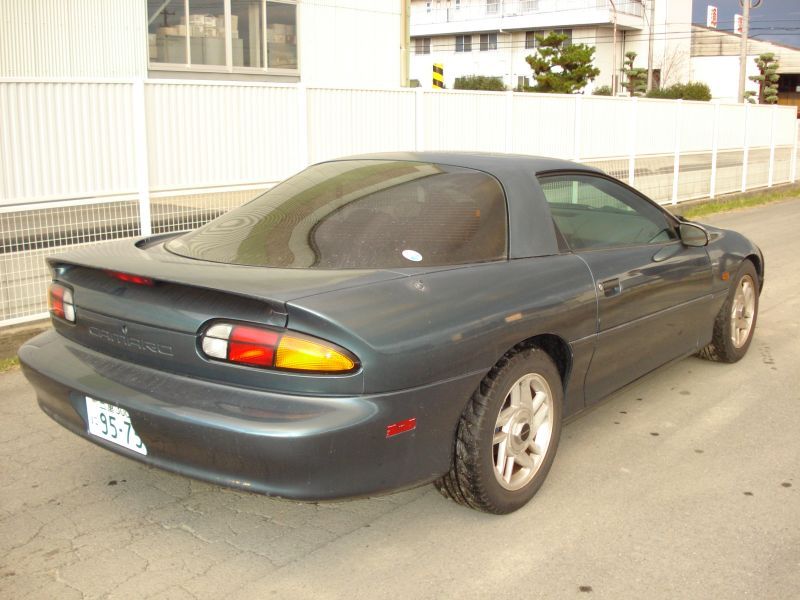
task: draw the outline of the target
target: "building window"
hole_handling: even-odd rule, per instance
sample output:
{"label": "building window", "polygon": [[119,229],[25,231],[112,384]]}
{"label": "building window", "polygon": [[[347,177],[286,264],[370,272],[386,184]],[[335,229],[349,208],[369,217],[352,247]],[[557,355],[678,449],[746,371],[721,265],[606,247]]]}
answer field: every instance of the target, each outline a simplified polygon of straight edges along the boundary
{"label": "building window", "polygon": [[489,34],[481,34],[480,39],[480,51],[497,50],[497,33],[491,33]]}
{"label": "building window", "polygon": [[540,36],[545,37],[551,33],[563,34],[568,36],[566,40],[561,45],[565,47],[571,45],[572,41],[572,29],[557,29],[552,31],[540,30],[527,31],[525,34],[525,49],[535,49],[539,47],[539,43],[535,36]]}
{"label": "building window", "polygon": [[552,33],[562,34],[567,36],[567,39],[561,45],[565,47],[572,44],[572,29],[555,29]]}
{"label": "building window", "polygon": [[297,8],[295,0],[148,0],[148,35],[150,64],[211,71],[297,71]]}
{"label": "building window", "polygon": [[487,0],[486,5],[486,10],[487,14],[497,14],[499,11],[500,0]]}
{"label": "building window", "polygon": [[421,38],[415,38],[415,54],[419,55],[431,53],[431,37],[423,37]]}
{"label": "building window", "polygon": [[429,2],[426,2],[426,12],[429,13],[431,12],[431,1],[427,1]]}
{"label": "building window", "polygon": [[457,35],[456,38],[456,52],[471,52],[472,48],[472,35]]}

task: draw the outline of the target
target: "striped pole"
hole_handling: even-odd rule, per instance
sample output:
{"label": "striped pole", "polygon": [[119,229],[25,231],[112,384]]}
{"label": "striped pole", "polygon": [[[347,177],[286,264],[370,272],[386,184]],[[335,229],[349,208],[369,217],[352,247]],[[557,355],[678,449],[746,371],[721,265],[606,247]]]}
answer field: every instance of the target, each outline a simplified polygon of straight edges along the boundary
{"label": "striped pole", "polygon": [[432,85],[434,89],[444,89],[443,65],[440,63],[433,63],[433,72]]}

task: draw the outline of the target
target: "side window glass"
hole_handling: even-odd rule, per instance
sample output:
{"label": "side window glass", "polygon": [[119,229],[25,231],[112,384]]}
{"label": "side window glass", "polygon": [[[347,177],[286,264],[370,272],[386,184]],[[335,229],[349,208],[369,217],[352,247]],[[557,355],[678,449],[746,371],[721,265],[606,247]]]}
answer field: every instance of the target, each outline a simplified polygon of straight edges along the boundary
{"label": "side window glass", "polygon": [[539,180],[557,226],[570,246],[574,250],[614,247],[629,245],[660,244],[677,239],[677,234],[661,211],[629,190],[614,182],[603,178],[583,175],[558,175],[543,177]]}

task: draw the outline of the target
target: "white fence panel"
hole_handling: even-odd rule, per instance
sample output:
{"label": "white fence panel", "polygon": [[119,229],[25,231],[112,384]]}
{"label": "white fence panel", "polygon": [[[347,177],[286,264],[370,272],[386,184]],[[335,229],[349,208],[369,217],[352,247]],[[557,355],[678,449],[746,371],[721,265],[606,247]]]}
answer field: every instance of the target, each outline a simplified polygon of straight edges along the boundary
{"label": "white fence panel", "polygon": [[311,163],[347,155],[384,151],[410,151],[415,149],[415,94],[413,90],[369,90],[318,88],[309,88],[307,92],[308,110],[309,159]]}
{"label": "white fence panel", "polygon": [[574,158],[575,154],[574,146],[576,113],[576,97],[539,94],[521,94],[514,94],[513,105],[513,152],[522,154],[541,155],[563,158]]}
{"label": "white fence panel", "polygon": [[744,120],[745,106],[740,104],[721,104],[719,110],[720,125],[718,129],[718,146],[720,150],[742,149],[744,145]]}
{"label": "white fence panel", "polygon": [[132,120],[132,84],[121,83],[16,82],[0,84],[0,205],[16,204],[132,193],[136,191]]}
{"label": "white fence panel", "polygon": [[793,146],[796,139],[796,126],[797,118],[789,111],[779,107],[775,115],[775,144],[779,146]]}
{"label": "white fence panel", "polygon": [[424,92],[424,126],[425,150],[502,152],[506,151],[506,94],[501,92],[480,92],[458,91],[449,92],[428,91]]}
{"label": "white fence panel", "polygon": [[627,156],[630,150],[630,131],[633,112],[633,103],[625,99],[597,96],[588,96],[581,99],[580,120],[580,147],[577,156],[582,160],[594,158],[616,157]]}
{"label": "white fence panel", "polygon": [[678,126],[680,130],[680,152],[707,152],[711,150],[714,131],[715,106],[708,102],[682,102],[680,106],[680,113]]}
{"label": "white fence panel", "polygon": [[[676,110],[677,102],[666,102],[662,100],[646,99],[638,99],[637,118],[636,151],[637,155],[670,154],[674,152],[676,141]],[[712,148],[710,138],[708,144],[708,149]]]}
{"label": "white fence panel", "polygon": [[748,107],[749,114],[747,120],[747,138],[749,147],[768,147],[770,144],[771,131],[773,112],[774,108],[764,105],[752,105]]}
{"label": "white fence panel", "polygon": [[298,92],[295,86],[194,83],[150,83],[145,87],[150,189],[156,191],[190,189],[275,182],[305,166],[304,146],[300,142]]}

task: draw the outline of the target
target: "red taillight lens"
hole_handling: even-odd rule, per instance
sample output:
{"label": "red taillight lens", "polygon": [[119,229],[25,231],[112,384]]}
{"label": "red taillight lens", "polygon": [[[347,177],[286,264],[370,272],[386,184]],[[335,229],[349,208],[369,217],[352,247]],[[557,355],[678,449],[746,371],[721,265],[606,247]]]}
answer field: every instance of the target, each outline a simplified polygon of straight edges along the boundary
{"label": "red taillight lens", "polygon": [[137,275],[114,271],[108,270],[107,269],[106,274],[122,281],[139,285],[154,286],[154,280],[150,278]]}
{"label": "red taillight lens", "polygon": [[229,323],[217,323],[206,330],[201,339],[201,347],[204,354],[209,358],[257,367],[321,373],[342,373],[354,371],[358,364],[356,359],[348,351],[327,342],[297,333]]}
{"label": "red taillight lens", "polygon": [[49,288],[48,299],[48,303],[51,314],[56,317],[71,322],[75,322],[75,311],[72,292],[69,288],[57,283],[52,283]]}
{"label": "red taillight lens", "polygon": [[280,336],[275,332],[258,328],[237,325],[232,328],[229,339],[228,359],[234,362],[266,367],[273,366],[275,350]]}

